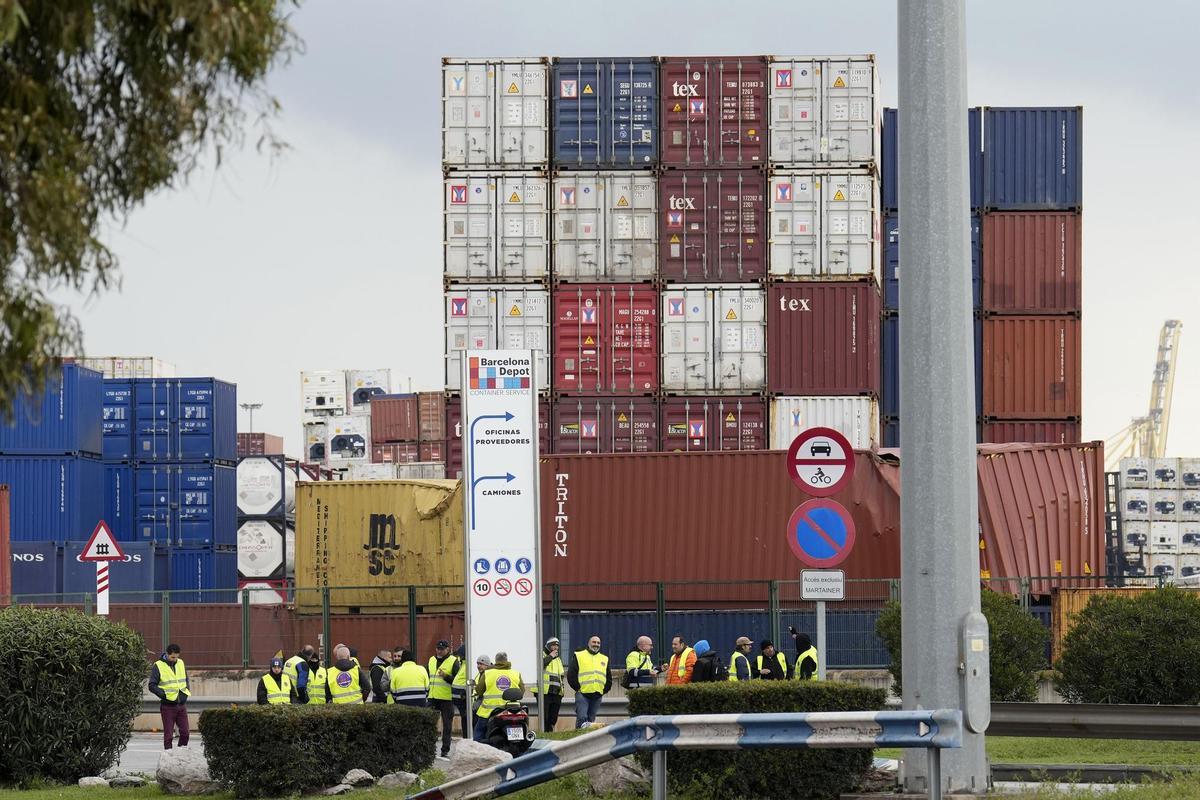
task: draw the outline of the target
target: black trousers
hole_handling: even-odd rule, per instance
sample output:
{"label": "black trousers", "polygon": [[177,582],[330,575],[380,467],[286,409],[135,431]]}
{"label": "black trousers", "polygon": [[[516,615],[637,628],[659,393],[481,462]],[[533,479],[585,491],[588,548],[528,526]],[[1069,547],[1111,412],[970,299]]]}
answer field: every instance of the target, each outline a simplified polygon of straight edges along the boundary
{"label": "black trousers", "polygon": [[563,698],[561,694],[547,694],[544,700],[544,707],[545,717],[543,723],[543,732],[552,732],[558,719],[561,705]]}
{"label": "black trousers", "polygon": [[459,716],[460,724],[460,733],[465,739],[466,735],[466,718],[465,701],[435,699],[430,701],[431,707],[439,711],[441,717],[442,731],[442,739],[441,752],[444,754],[449,752],[451,743],[453,722],[455,716]]}

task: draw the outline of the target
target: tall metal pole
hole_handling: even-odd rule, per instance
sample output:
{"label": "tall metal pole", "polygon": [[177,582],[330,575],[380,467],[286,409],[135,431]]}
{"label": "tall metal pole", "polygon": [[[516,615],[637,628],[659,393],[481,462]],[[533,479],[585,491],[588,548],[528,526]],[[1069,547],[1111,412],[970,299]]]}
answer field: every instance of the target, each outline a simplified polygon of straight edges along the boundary
{"label": "tall metal pole", "polygon": [[[898,0],[899,90],[899,209],[902,226],[900,260],[905,265],[900,290],[900,338],[902,513],[903,702],[905,709],[974,708],[975,728],[986,728],[987,714],[979,709],[980,695],[986,704],[988,687],[986,622],[981,623],[978,568],[973,333],[969,239],[969,184],[966,111],[965,0]],[[986,792],[988,777],[983,735],[967,728],[962,748],[945,751],[940,782],[949,791]],[[904,787],[910,791],[928,791],[929,767],[921,750],[907,750],[904,761]]]}

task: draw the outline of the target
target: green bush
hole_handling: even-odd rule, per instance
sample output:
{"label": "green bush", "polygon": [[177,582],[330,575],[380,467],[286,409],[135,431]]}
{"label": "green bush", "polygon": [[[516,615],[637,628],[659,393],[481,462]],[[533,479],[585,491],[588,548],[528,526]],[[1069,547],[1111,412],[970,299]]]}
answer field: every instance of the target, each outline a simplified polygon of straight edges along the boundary
{"label": "green bush", "polygon": [[[1045,650],[1049,635],[1045,626],[1025,610],[1010,596],[983,589],[981,593],[981,609],[989,624],[991,695],[993,701],[1031,702],[1037,699],[1037,672],[1046,666]],[[899,602],[891,602],[884,609],[876,623],[876,632],[890,654],[889,672],[893,675],[896,695],[902,692],[902,664],[901,609]]]}
{"label": "green bush", "polygon": [[[668,778],[672,795],[683,797],[757,798],[783,798],[807,800],[834,798],[857,787],[872,764],[872,749],[824,749],[716,750],[673,752],[668,757]],[[711,683],[645,688],[629,693],[630,715],[844,711],[882,710],[886,697],[882,690],[829,681],[753,681]],[[651,755],[642,753],[639,757],[649,768]]]}
{"label": "green bush", "polygon": [[115,762],[131,734],[133,721],[140,708],[143,681],[148,669],[142,636],[122,625],[74,611],[40,610],[24,607],[0,609],[0,720],[0,782],[25,785],[43,779],[74,783],[81,777],[100,774]]}
{"label": "green bush", "polygon": [[306,705],[247,706],[203,711],[200,718],[206,757],[212,777],[242,798],[288,796],[337,784],[349,769],[360,768],[378,777],[397,770],[418,773],[432,765],[434,759],[438,716],[433,711],[393,705]]}
{"label": "green bush", "polygon": [[1200,670],[1196,669],[1200,654],[1200,595],[1169,587],[1135,596],[1095,596],[1075,618],[1074,624],[1064,638],[1061,658],[1056,666],[1060,673],[1058,689],[1068,702],[1135,704],[1169,704],[1192,705],[1200,703]]}

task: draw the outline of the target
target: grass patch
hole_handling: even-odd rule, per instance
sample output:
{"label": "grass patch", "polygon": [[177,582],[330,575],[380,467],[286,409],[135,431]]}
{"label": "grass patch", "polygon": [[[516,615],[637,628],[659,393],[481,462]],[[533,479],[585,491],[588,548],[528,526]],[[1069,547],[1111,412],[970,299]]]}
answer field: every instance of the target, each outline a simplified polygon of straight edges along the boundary
{"label": "grass patch", "polygon": [[[1200,742],[1018,737],[987,737],[986,746],[988,754],[993,763],[1062,765],[1080,764],[1113,764],[1151,766],[1200,766]],[[876,758],[900,758],[899,749],[881,749],[876,751]]]}
{"label": "grass patch", "polygon": [[1084,798],[1102,798],[1106,800],[1192,800],[1200,796],[1200,777],[1188,776],[1168,783],[1134,784],[1123,785],[1100,794],[1078,790],[1062,790],[1049,785],[1035,791],[1014,795],[1004,795],[1009,800],[1080,800]]}
{"label": "grass patch", "polygon": [[[0,788],[0,798],[7,800],[92,800],[101,794],[106,800],[162,800],[166,797],[156,782],[150,782],[145,787],[113,789],[101,787],[94,789],[84,789],[76,785],[66,785],[24,790],[19,790],[8,787]],[[210,795],[209,798],[233,798],[229,795]]]}

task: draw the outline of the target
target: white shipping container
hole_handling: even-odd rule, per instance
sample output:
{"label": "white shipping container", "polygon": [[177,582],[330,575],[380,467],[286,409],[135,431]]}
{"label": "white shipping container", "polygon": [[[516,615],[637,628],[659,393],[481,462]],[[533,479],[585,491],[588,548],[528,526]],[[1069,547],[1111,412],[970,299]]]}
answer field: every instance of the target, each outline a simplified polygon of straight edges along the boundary
{"label": "white shipping container", "polygon": [[240,524],[237,537],[237,551],[238,573],[245,578],[269,578],[276,574],[284,565],[285,555],[285,537],[273,523],[263,520],[247,520]]}
{"label": "white shipping container", "polygon": [[443,164],[448,169],[479,167],[535,168],[548,166],[549,68],[545,58],[500,60],[488,59],[443,59]]}
{"label": "white shipping container", "polygon": [[1180,489],[1179,469],[1181,460],[1172,458],[1155,458],[1153,462],[1153,471],[1151,477],[1151,489]]}
{"label": "white shipping container", "polygon": [[1120,460],[1120,484],[1122,489],[1132,489],[1149,488],[1152,460],[1147,458],[1125,458]]}
{"label": "white shipping container", "polygon": [[1194,522],[1184,522],[1180,524],[1180,552],[1184,554],[1200,554],[1200,523]]}
{"label": "white shipping container", "polygon": [[1122,520],[1150,521],[1150,491],[1145,489],[1122,489],[1120,496],[1121,500],[1120,511]]}
{"label": "white shipping container", "polygon": [[250,456],[239,459],[237,466],[237,511],[240,516],[256,517],[277,516],[281,513],[286,517],[295,517],[295,487],[297,476],[295,472],[273,458],[262,456]]}
{"label": "white shipping container", "polygon": [[765,291],[759,288],[736,284],[694,285],[667,285],[662,294],[662,390],[680,393],[737,393],[762,391],[766,383]]}
{"label": "white shipping container", "polygon": [[356,463],[349,466],[346,476],[346,480],[359,481],[372,481],[395,480],[397,475],[394,463]]}
{"label": "white shipping container", "polygon": [[777,396],[771,402],[771,449],[786,450],[800,433],[809,428],[816,427],[832,428],[845,435],[854,449],[872,449],[878,441],[879,431],[878,404],[876,398],[859,396]]}
{"label": "white shipping container", "polygon": [[1143,551],[1127,551],[1124,555],[1124,561],[1123,570],[1124,574],[1137,577],[1147,575],[1149,571],[1149,556]]}
{"label": "white shipping container", "polygon": [[1200,491],[1190,490],[1179,492],[1180,503],[1177,512],[1177,516],[1180,522],[1200,522]]}
{"label": "white shipping container", "polygon": [[1179,564],[1177,576],[1180,579],[1192,579],[1188,581],[1189,585],[1195,586],[1200,578],[1200,554],[1183,554],[1179,556],[1178,563]]}
{"label": "white shipping container", "polygon": [[304,459],[305,463],[326,464],[327,423],[326,418],[319,420],[307,420],[303,423]]}
{"label": "white shipping container", "polygon": [[370,439],[370,415],[363,413],[330,417],[327,422],[326,439],[326,450],[327,462],[332,466],[348,466],[354,462],[363,463],[369,461],[371,444]]}
{"label": "white shipping container", "polygon": [[1160,554],[1149,556],[1148,562],[1148,574],[1165,579],[1167,583],[1173,583],[1177,573],[1177,568],[1179,556],[1171,554]]}
{"label": "white shipping container", "polygon": [[86,368],[103,373],[104,379],[170,378],[176,377],[176,369],[173,364],[153,357],[81,357],[74,359],[74,362]]}
{"label": "white shipping container", "polygon": [[345,411],[347,406],[345,374],[340,370],[301,371],[302,395],[302,412],[307,414],[322,413],[340,413]]}
{"label": "white shipping container", "polygon": [[446,466],[444,462],[408,462],[394,464],[397,479],[404,480],[429,479],[446,479]]}
{"label": "white shipping container", "polygon": [[444,179],[444,268],[446,277],[453,281],[531,282],[546,280],[549,268],[549,224],[548,181],[545,176],[533,173],[487,173],[471,172],[453,174]]}
{"label": "white shipping container", "polygon": [[874,56],[774,57],[770,59],[769,98],[770,163],[804,166],[839,164],[850,166],[871,166],[879,163],[880,133],[879,81]]}
{"label": "white shipping container", "polygon": [[1180,482],[1181,488],[1185,490],[1194,489],[1200,490],[1200,460],[1192,459],[1180,459]]}
{"label": "white shipping container", "polygon": [[612,171],[578,172],[559,172],[553,179],[554,272],[556,280],[586,282],[635,282],[654,279],[658,272],[658,182],[654,173],[642,171]]}
{"label": "white shipping container", "polygon": [[1130,521],[1122,523],[1122,532],[1124,540],[1124,548],[1127,550],[1134,550],[1141,548],[1148,547],[1150,543],[1151,528],[1149,522],[1141,522]]}
{"label": "white shipping container", "polygon": [[879,283],[881,255],[879,183],[874,172],[845,170],[801,171],[777,170],[772,171],[769,206],[770,256],[769,272],[772,277],[790,279],[826,278],[831,279],[872,278]]}
{"label": "white shipping container", "polygon": [[1177,522],[1152,522],[1149,549],[1151,554],[1176,554],[1180,552],[1180,528]]}
{"label": "white shipping container", "polygon": [[1156,490],[1152,489],[1149,493],[1150,497],[1150,518],[1153,522],[1157,520],[1174,522],[1178,520],[1180,493],[1174,490]]}
{"label": "white shipping container", "polygon": [[346,370],[346,390],[351,410],[369,412],[369,403],[372,396],[391,393],[391,369],[374,369],[372,370]]}
{"label": "white shipping container", "polygon": [[547,390],[549,379],[549,291],[539,288],[488,286],[451,286],[445,293],[445,338],[446,390],[455,392],[461,389],[461,357],[464,350],[505,349],[525,349],[538,351],[537,388],[541,391]]}
{"label": "white shipping container", "polygon": [[286,604],[286,599],[279,587],[264,581],[248,581],[241,584],[240,589],[248,593],[249,604],[259,606],[281,606]]}

